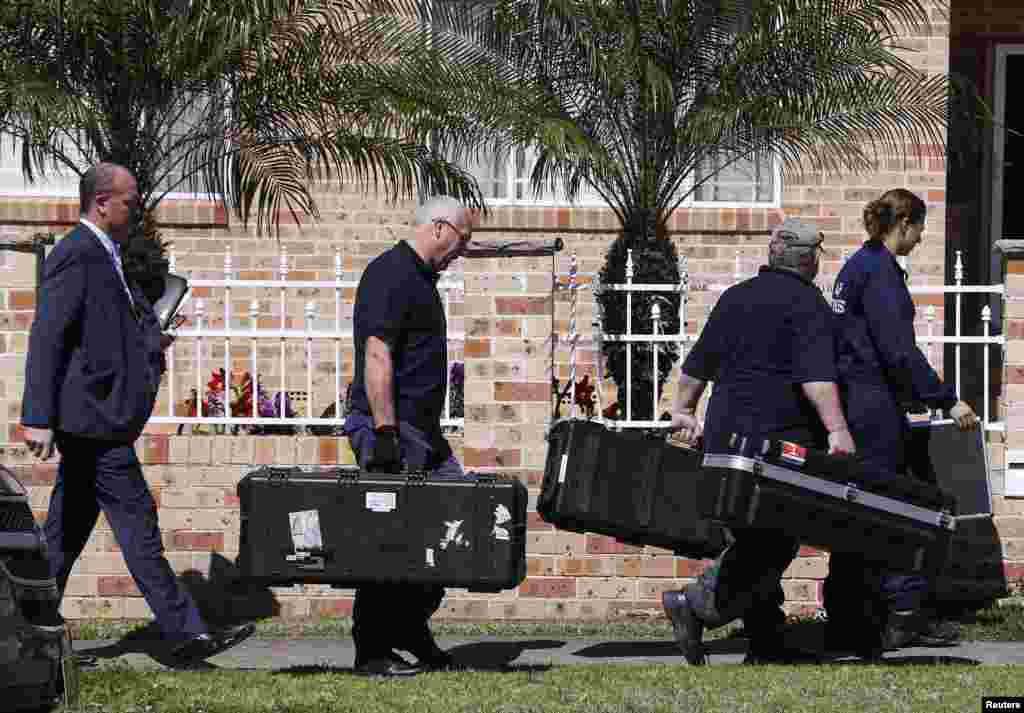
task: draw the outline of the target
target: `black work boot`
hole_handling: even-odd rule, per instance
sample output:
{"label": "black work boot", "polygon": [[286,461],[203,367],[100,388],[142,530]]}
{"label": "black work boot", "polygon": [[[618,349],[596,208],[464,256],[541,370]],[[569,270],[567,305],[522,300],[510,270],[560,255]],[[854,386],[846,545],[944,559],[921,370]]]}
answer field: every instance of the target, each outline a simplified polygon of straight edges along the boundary
{"label": "black work boot", "polygon": [[912,646],[929,647],[955,646],[960,640],[960,628],[955,622],[937,619],[922,611],[896,611],[889,614],[883,641],[884,649],[889,650]]}

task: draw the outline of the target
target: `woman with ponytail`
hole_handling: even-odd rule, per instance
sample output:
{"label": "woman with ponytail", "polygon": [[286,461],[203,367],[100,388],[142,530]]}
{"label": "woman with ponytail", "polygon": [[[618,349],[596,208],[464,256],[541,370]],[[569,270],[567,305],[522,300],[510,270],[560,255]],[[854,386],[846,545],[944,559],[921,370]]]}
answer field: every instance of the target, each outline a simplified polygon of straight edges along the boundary
{"label": "woman with ponytail", "polygon": [[[844,265],[834,284],[833,297],[837,336],[837,368],[847,421],[866,471],[880,481],[907,476],[909,431],[905,408],[916,401],[946,411],[962,429],[976,428],[978,419],[971,407],[958,399],[956,391],[941,380],[917,345],[914,329],[915,307],[906,283],[907,275],[896,258],[910,254],[922,240],[927,209],[922,199],[906,189],[892,189],[864,207],[863,222],[869,239]],[[931,582],[918,575],[873,570],[857,557],[832,555],[824,595],[829,621],[827,636],[830,648],[852,650],[863,656],[880,657],[882,650],[916,644],[939,645],[955,643],[959,635],[955,625],[939,623],[922,610]]]}

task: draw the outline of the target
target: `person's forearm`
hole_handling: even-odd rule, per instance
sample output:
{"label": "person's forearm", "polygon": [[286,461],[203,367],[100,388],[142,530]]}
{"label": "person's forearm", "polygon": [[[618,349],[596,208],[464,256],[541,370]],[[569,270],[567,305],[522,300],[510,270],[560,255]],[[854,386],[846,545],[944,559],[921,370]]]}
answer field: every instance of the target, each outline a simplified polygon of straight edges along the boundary
{"label": "person's forearm", "polygon": [[806,382],[801,385],[804,393],[811,402],[825,427],[829,433],[848,430],[848,425],[842,410],[842,406],[837,385],[833,382]]}
{"label": "person's forearm", "polygon": [[692,413],[694,412],[706,386],[706,382],[692,377],[681,371],[677,391],[674,408],[674,413]]}
{"label": "person's forearm", "polygon": [[372,336],[367,339],[365,358],[365,388],[375,427],[397,425],[394,401],[394,386],[393,365],[390,349],[386,343],[380,339]]}

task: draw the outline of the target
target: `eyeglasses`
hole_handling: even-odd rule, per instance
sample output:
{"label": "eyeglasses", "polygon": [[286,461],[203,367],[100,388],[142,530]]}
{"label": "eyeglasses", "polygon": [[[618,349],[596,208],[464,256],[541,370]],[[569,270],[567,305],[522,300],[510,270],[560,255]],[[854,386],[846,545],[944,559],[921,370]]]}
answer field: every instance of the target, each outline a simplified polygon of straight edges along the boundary
{"label": "eyeglasses", "polygon": [[456,233],[461,242],[468,242],[471,238],[471,234],[461,231],[457,227],[447,220],[443,219],[437,219],[433,221],[435,225],[443,225],[447,226]]}

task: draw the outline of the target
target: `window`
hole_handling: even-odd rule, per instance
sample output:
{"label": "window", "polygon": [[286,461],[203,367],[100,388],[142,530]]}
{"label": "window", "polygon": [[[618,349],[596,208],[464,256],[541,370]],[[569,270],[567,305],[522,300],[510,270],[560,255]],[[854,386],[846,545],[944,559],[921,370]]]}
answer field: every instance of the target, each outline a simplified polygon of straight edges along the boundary
{"label": "window", "polygon": [[[772,161],[742,160],[724,166],[722,161],[712,160],[701,165],[690,179],[695,183],[710,173],[718,172],[699,186],[694,191],[680,207],[711,207],[755,206],[778,207],[781,203],[781,184],[779,167]],[[539,198],[535,197],[530,184],[530,177],[536,156],[534,149],[518,149],[506,161],[492,160],[467,164],[466,168],[477,178],[485,198],[494,204],[521,205],[551,205],[568,203],[562,193],[547,188]],[[605,202],[595,191],[584,187],[577,199],[576,206],[602,206]]]}
{"label": "window", "polygon": [[[192,132],[201,131],[201,121],[205,120],[205,112],[209,99],[201,95],[178,107],[177,115],[173,117],[173,128],[163,136],[163,149],[168,153],[157,173],[158,187],[153,194],[154,198],[160,196],[165,186],[173,189],[163,197],[172,199],[213,200],[218,196],[205,193],[195,193],[189,190],[189,182],[181,180],[187,164],[181,160],[182,151],[194,141],[187,144],[182,140]],[[53,197],[77,198],[79,194],[79,175],[68,167],[52,168],[48,166],[45,178],[36,175],[34,183],[29,184],[23,177],[21,169],[21,143],[9,136],[0,136],[0,196]],[[75,150],[75,156],[70,156],[83,171],[89,164],[90,159]],[[208,128],[210,134],[224,135],[225,127],[223,123]],[[65,146],[66,151],[72,150],[68,141]]]}

